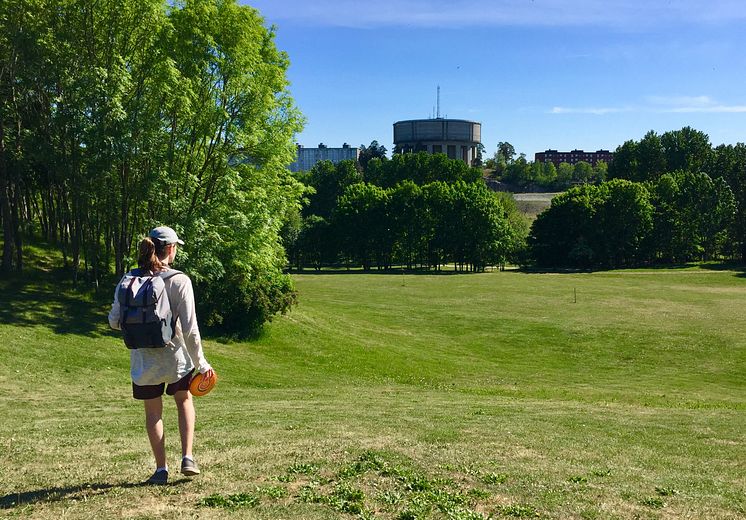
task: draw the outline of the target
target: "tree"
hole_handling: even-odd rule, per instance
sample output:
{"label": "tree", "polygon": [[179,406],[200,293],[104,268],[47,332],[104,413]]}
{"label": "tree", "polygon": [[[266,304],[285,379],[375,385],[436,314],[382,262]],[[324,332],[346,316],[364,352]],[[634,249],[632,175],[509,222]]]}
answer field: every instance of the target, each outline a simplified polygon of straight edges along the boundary
{"label": "tree", "polygon": [[609,167],[608,173],[610,179],[620,178],[635,181],[641,180],[639,174],[639,168],[638,143],[632,139],[624,142],[621,146],[618,146],[614,153],[614,158]]}
{"label": "tree", "polygon": [[593,177],[593,168],[591,164],[585,161],[580,161],[574,165],[573,176],[573,181],[584,183],[589,182]]}
{"label": "tree", "polygon": [[380,267],[389,267],[393,243],[390,238],[388,220],[386,213],[389,196],[388,192],[381,188],[370,184],[361,183],[348,186],[340,198],[337,206],[334,211],[334,228],[340,241],[343,254],[368,270],[376,263]]}
{"label": "tree", "polygon": [[329,220],[337,204],[337,200],[345,190],[349,186],[363,182],[362,177],[353,160],[346,160],[335,164],[330,161],[320,161],[311,169],[306,180],[315,191],[310,197],[310,203],[304,210],[305,215],[317,215]]}
{"label": "tree", "polygon": [[595,166],[593,166],[593,176],[594,180],[598,183],[602,183],[606,181],[608,177],[608,164],[603,160],[597,162]]}
{"label": "tree", "polygon": [[497,146],[497,150],[495,156],[496,162],[503,162],[507,165],[511,164],[516,153],[514,146],[508,142],[499,142]]}
{"label": "tree", "polygon": [[711,151],[711,147],[708,135],[702,132],[687,126],[677,131],[670,131],[663,134],[660,140],[664,150],[666,161],[666,171],[677,171],[700,172],[707,162]]}
{"label": "tree", "polygon": [[291,280],[281,272],[286,260],[279,235],[284,219],[298,209],[303,188],[286,170],[294,152],[293,137],[303,122],[287,91],[287,56],[276,48],[273,35],[256,10],[229,0],[191,0],[173,3],[160,0],[113,0],[105,2],[34,0],[8,0],[0,13],[0,217],[8,230],[3,234],[4,250],[19,253],[20,230],[41,229],[45,237],[58,244],[76,280],[79,272],[95,283],[112,270],[119,274],[131,266],[137,241],[151,226],[167,222],[190,240],[180,255],[180,267],[189,271],[201,296],[199,313],[206,324],[229,324],[235,333],[253,331],[276,312],[285,311],[295,298]]}
{"label": "tree", "polygon": [[373,140],[368,147],[367,147],[362,144],[360,146],[360,152],[358,157],[358,161],[363,169],[365,170],[370,160],[374,158],[378,158],[385,161],[387,151],[385,147],[379,144],[377,140]]}
{"label": "tree", "polygon": [[565,162],[559,164],[557,171],[557,182],[561,187],[565,187],[569,186],[572,180],[574,171],[573,166]]}
{"label": "tree", "polygon": [[590,267],[598,261],[597,252],[594,247],[598,230],[594,224],[595,215],[599,205],[597,199],[599,194],[597,186],[587,185],[577,186],[553,198],[550,207],[540,214],[532,224],[528,240],[533,258],[538,265],[544,267]]}
{"label": "tree", "polygon": [[636,265],[650,258],[650,242],[653,225],[653,206],[650,200],[650,194],[643,184],[620,179],[616,179],[600,185],[598,199],[599,203],[595,216],[595,224],[599,229],[594,242],[595,254],[600,264],[610,267],[619,267]]}
{"label": "tree", "polygon": [[742,261],[746,261],[746,145],[740,142],[735,145],[720,145],[714,149],[704,170],[714,179],[722,178],[726,181],[734,196],[737,204],[736,211],[731,227],[728,234],[728,239],[723,245],[739,255]]}
{"label": "tree", "polygon": [[667,171],[667,164],[665,152],[662,140],[655,132],[651,130],[641,139],[636,148],[637,162],[638,168],[634,180],[645,182],[649,180],[654,181]]}
{"label": "tree", "polygon": [[736,204],[731,190],[723,180],[714,181],[707,174],[676,171],[662,176],[654,186],[654,202],[656,207],[655,222],[655,240],[658,246],[661,259],[668,262],[684,262],[712,258],[717,252],[717,247],[722,241],[722,235],[732,223],[734,217]]}

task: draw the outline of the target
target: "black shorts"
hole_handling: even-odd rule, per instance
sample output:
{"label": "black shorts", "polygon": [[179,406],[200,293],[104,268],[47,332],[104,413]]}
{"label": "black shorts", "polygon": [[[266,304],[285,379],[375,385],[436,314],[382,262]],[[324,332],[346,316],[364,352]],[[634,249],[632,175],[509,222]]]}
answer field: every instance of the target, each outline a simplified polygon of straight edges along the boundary
{"label": "black shorts", "polygon": [[163,395],[164,387],[167,395],[173,395],[178,391],[188,390],[192,376],[192,372],[186,375],[186,376],[174,383],[167,384],[163,383],[152,385],[146,385],[142,386],[132,383],[133,397],[139,400],[146,400],[156,398]]}

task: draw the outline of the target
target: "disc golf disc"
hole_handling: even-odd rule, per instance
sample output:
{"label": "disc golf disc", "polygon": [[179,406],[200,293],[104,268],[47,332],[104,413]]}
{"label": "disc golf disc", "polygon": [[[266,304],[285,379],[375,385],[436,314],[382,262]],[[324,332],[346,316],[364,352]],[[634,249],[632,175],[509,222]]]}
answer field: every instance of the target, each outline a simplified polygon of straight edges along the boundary
{"label": "disc golf disc", "polygon": [[195,396],[204,396],[212,390],[217,381],[217,375],[213,371],[213,376],[208,378],[203,373],[199,373],[194,377],[192,379],[189,386],[190,393]]}

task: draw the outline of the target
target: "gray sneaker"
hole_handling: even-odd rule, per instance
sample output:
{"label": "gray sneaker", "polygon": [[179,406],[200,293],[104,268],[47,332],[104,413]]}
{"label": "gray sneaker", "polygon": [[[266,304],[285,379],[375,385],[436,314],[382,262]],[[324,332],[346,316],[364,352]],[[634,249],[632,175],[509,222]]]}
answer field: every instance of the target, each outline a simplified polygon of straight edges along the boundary
{"label": "gray sneaker", "polygon": [[187,476],[194,476],[200,474],[200,471],[196,462],[192,459],[188,457],[183,457],[181,465],[181,473]]}
{"label": "gray sneaker", "polygon": [[152,476],[146,481],[146,484],[155,485],[163,485],[167,484],[168,480],[168,471],[164,469],[156,470]]}

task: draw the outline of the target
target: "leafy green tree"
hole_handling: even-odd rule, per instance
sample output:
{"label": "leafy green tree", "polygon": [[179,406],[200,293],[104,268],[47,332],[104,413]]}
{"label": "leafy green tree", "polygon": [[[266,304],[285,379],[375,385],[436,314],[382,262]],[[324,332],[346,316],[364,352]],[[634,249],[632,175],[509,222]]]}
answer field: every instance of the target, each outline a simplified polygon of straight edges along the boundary
{"label": "leafy green tree", "polygon": [[514,146],[508,142],[499,142],[497,146],[497,150],[495,156],[496,162],[503,162],[507,165],[510,165],[513,161],[514,156],[515,158],[516,152]]}
{"label": "leafy green tree", "polygon": [[723,244],[724,252],[738,255],[742,261],[746,261],[746,146],[742,142],[735,145],[720,145],[713,150],[705,170],[713,179],[721,178],[725,180],[732,191],[737,204],[735,216],[727,237]]}
{"label": "leafy green tree", "polygon": [[633,140],[626,141],[615,150],[613,160],[609,166],[608,174],[610,179],[620,178],[635,181],[645,180],[640,178],[639,167],[638,143]]}
{"label": "leafy green tree", "polygon": [[571,188],[571,189],[553,198],[550,207],[539,215],[532,225],[528,240],[534,259],[540,267],[590,267],[598,262],[598,253],[595,248],[596,236],[599,231],[594,224],[596,213],[600,205],[598,187],[588,184]]}
{"label": "leafy green tree", "polygon": [[315,215],[311,215],[304,220],[298,240],[298,268],[300,269],[305,265],[310,265],[317,270],[320,270],[323,265],[327,265],[336,261],[337,251],[337,241],[332,234],[330,223],[320,216]]}
{"label": "leafy green tree", "polygon": [[421,259],[421,253],[426,243],[427,235],[424,200],[421,187],[411,181],[406,180],[400,183],[390,191],[387,213],[390,219],[390,236],[394,240],[396,257],[408,268],[413,268]]}
{"label": "leafy green tree", "polygon": [[650,194],[643,184],[620,179],[616,179],[599,185],[598,206],[593,220],[598,230],[594,243],[595,253],[600,264],[610,267],[619,267],[636,265],[649,259],[652,233],[654,208],[650,200]]}
{"label": "leafy green tree", "polygon": [[711,146],[708,135],[702,132],[687,126],[680,130],[667,132],[662,135],[660,139],[663,147],[666,159],[666,171],[677,171],[700,172],[707,162],[711,151]]}
{"label": "leafy green tree", "polygon": [[469,183],[482,182],[482,173],[480,169],[469,166],[461,160],[450,159],[444,154],[431,154],[424,152],[413,153],[395,154],[392,159],[375,165],[370,174],[365,176],[371,182],[385,188],[393,187],[400,182],[409,180],[420,186],[434,182],[441,181],[451,183],[462,181]]}
{"label": "leafy green tree", "polygon": [[337,204],[337,200],[348,186],[364,182],[353,160],[347,160],[335,164],[330,161],[320,161],[312,168],[306,180],[315,191],[310,197],[310,203],[304,210],[304,215],[317,215],[329,220]]}
{"label": "leafy green tree", "polygon": [[556,181],[560,187],[565,187],[569,186],[572,180],[574,171],[573,166],[565,162],[561,162],[557,168],[557,177]]}
{"label": "leafy green tree", "polygon": [[387,151],[385,147],[379,144],[377,140],[373,140],[368,147],[362,144],[360,146],[360,152],[358,157],[358,161],[363,169],[365,170],[370,160],[376,158],[383,160],[385,160]]}
{"label": "leafy green tree", "polygon": [[606,181],[608,176],[608,164],[604,161],[598,161],[594,167],[593,165],[593,179],[598,183],[602,183]]}
{"label": "leafy green tree", "polygon": [[638,169],[637,167],[636,177],[630,180],[644,181],[654,180],[667,171],[667,164],[665,151],[662,140],[655,132],[651,130],[643,137],[637,145],[636,153]]}
{"label": "leafy green tree", "polygon": [[662,176],[654,186],[654,200],[656,208],[655,223],[655,239],[659,249],[661,260],[669,262],[684,262],[712,258],[717,252],[717,245],[722,242],[722,235],[732,223],[735,213],[736,203],[731,190],[723,180],[714,181],[707,174],[676,171]]}
{"label": "leafy green tree", "polygon": [[506,171],[502,178],[506,182],[516,184],[520,186],[524,186],[530,181],[532,164],[528,162],[523,154],[517,159],[507,166]]}
{"label": "leafy green tree", "polygon": [[386,212],[389,198],[388,192],[380,187],[364,183],[349,185],[340,197],[339,202],[334,212],[334,228],[340,241],[342,253],[368,271],[375,263],[380,267],[389,267],[393,245],[390,239],[389,224]]}
{"label": "leafy green tree", "polygon": [[[249,332],[275,313],[284,311],[294,298],[291,281],[282,271],[285,261],[280,235],[284,218],[297,210],[303,187],[290,176],[286,168],[294,153],[293,137],[303,122],[287,91],[287,56],[276,48],[273,35],[256,10],[229,0],[193,0],[168,4],[162,0],[114,0],[106,2],[35,0],[8,0],[0,10],[0,213],[8,230],[4,235],[4,251],[20,254],[19,231],[40,228],[45,237],[59,244],[75,279],[80,270],[94,283],[113,270],[119,274],[132,265],[136,241],[153,225],[167,222],[190,240],[179,256],[180,266],[188,270],[200,295],[200,314],[208,324],[224,324],[228,333]],[[21,129],[11,136],[6,128]]]}
{"label": "leafy green tree", "polygon": [[577,182],[586,183],[591,181],[594,175],[593,168],[591,164],[585,161],[580,161],[574,165],[573,176],[573,180]]}

